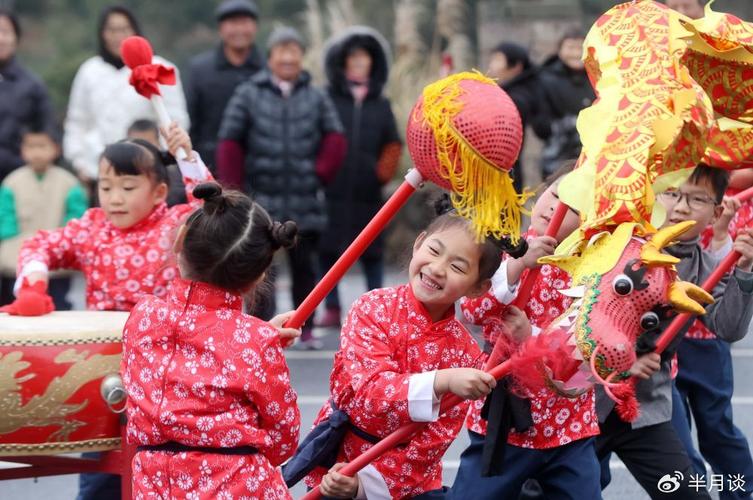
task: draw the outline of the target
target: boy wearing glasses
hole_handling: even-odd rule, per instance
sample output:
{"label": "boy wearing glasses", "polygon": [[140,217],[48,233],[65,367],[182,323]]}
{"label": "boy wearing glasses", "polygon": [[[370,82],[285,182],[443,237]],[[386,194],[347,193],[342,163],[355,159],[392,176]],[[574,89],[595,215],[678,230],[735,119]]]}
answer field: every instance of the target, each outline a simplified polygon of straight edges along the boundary
{"label": "boy wearing glasses", "polygon": [[[753,490],[749,478],[753,478],[753,462],[747,440],[741,431],[733,424],[731,399],[733,391],[733,377],[730,343],[740,340],[746,333],[746,328],[729,330],[713,322],[698,318],[694,321],[677,350],[679,368],[675,382],[677,392],[675,402],[680,407],[673,409],[673,422],[679,434],[689,435],[691,414],[697,430],[700,453],[716,474],[740,476],[748,482],[741,491],[732,492],[730,487],[720,492],[720,499],[749,498]],[[720,259],[734,248],[744,254],[732,275],[726,282],[727,288],[739,287],[746,304],[750,302],[750,288],[745,285],[750,275],[750,264],[745,252],[750,247],[753,228],[738,229],[734,245],[726,229],[730,220],[741,204],[733,198],[722,198],[722,171],[711,176],[709,167],[698,167],[691,178],[677,191],[664,193],[658,198],[667,210],[669,223],[695,218],[699,222],[692,231],[702,230],[704,222],[714,224],[714,237],[711,243],[711,254],[701,251],[698,243],[692,244],[682,240],[676,247],[680,248],[694,246],[689,267],[683,254],[677,256],[683,259],[677,266],[680,277],[698,283],[702,282]],[[705,474],[705,465],[687,438],[685,444],[698,472]],[[717,299],[723,290],[725,299],[728,293],[721,284],[714,294]],[[742,303],[740,311],[747,309]]]}
{"label": "boy wearing glasses", "polygon": [[[722,200],[730,176],[726,171],[700,164],[680,188],[659,194],[656,199],[666,210],[665,226],[695,219],[697,225],[678,237],[679,241],[668,249],[668,253],[680,259],[676,266],[680,280],[700,284],[710,275],[727,249],[733,248],[742,254],[736,268],[712,292],[716,300],[697,321],[691,321],[684,327],[685,331],[699,323],[722,339],[703,347],[695,347],[691,340],[680,343],[682,333],[660,358],[654,354],[647,354],[656,361],[651,368],[653,374],[638,382],[636,392],[641,410],[640,416],[632,423],[621,422],[613,408],[613,403],[601,390],[597,391],[597,410],[602,434],[596,438],[597,456],[602,463],[602,488],[606,483],[609,454],[615,451],[642,486],[652,498],[709,498],[707,489],[691,487],[690,474],[698,474],[691,463],[683,441],[692,448],[686,418],[678,430],[673,425],[673,387],[670,373],[671,359],[679,344],[680,373],[693,373],[691,381],[701,377],[700,385],[725,383],[726,410],[724,414],[732,427],[730,401],[732,390],[731,362],[728,343],[744,338],[753,313],[753,229],[741,230],[734,242],[718,241],[715,254],[702,250],[699,241],[701,232],[720,217],[723,211]],[[751,461],[743,436],[737,431],[747,454],[747,461],[743,459],[741,445],[725,443],[720,455],[730,453],[729,457],[712,464],[718,474],[745,474],[745,478],[753,478],[753,470],[742,465]],[[658,483],[665,474],[672,475],[677,470],[685,476],[677,491],[666,493],[659,490]],[[651,352],[656,337],[647,340],[648,332],[639,341],[639,352]],[[697,387],[687,386],[686,398],[697,405]],[[722,448],[721,440],[730,439],[725,435],[713,443]],[[734,455],[728,450],[732,446],[740,450]],[[726,365],[722,359],[726,351]],[[684,432],[686,439],[679,438]]]}

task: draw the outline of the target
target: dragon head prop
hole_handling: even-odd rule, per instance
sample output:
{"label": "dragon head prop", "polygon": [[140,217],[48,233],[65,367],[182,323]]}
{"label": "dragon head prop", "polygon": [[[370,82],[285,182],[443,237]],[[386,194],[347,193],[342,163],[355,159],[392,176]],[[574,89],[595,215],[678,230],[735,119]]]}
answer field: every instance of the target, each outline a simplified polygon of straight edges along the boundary
{"label": "dragon head prop", "polygon": [[566,270],[572,277],[573,288],[561,292],[575,299],[569,308],[519,352],[515,371],[519,384],[534,389],[544,385],[567,397],[576,397],[598,384],[603,385],[608,395],[618,402],[618,410],[625,419],[632,419],[638,414],[630,408],[637,408],[628,385],[620,382],[630,377],[628,371],[636,360],[636,347],[644,334],[655,331],[671,310],[704,314],[704,303],[713,302],[713,298],[696,285],[678,280],[674,266],[679,260],[661,251],[695,223],[690,221],[661,229],[647,238],[636,236],[638,229],[634,223],[621,224],[615,231],[596,234],[566,256],[552,256],[540,260]]}

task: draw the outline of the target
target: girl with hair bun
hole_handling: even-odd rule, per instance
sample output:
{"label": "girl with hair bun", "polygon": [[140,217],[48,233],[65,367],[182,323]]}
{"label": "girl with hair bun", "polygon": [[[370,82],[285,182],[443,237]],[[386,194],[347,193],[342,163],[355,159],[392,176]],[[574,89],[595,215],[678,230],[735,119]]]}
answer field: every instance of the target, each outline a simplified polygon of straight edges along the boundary
{"label": "girl with hair bun", "polygon": [[276,316],[268,323],[242,312],[243,300],[263,279],[277,250],[295,245],[298,231],[295,222],[274,222],[262,207],[237,190],[224,192],[216,182],[198,185],[192,194],[204,204],[190,215],[179,231],[174,247],[181,276],[172,281],[166,297],[146,296],[135,306],[124,328],[121,374],[127,391],[128,441],[139,446],[133,462],[133,498],[161,497],[169,487],[171,497],[214,498],[291,498],[278,466],[292,455],[298,442],[300,417],[282,347],[300,335],[300,330],[281,327],[293,312]]}

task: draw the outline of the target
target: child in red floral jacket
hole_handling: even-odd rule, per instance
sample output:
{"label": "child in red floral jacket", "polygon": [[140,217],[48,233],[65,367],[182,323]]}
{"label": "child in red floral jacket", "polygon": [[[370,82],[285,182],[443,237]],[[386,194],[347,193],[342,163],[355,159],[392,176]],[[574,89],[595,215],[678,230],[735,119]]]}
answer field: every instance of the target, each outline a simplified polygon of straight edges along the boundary
{"label": "child in red floral jacket", "polygon": [[127,391],[128,441],[139,446],[133,462],[133,498],[249,498],[284,499],[291,498],[277,466],[294,453],[298,440],[300,416],[281,344],[301,334],[299,330],[284,329],[277,331],[292,313],[275,317],[268,323],[242,312],[243,296],[251,293],[269,268],[276,250],[293,246],[298,231],[294,222],[274,223],[264,209],[239,192],[224,193],[216,183],[198,185],[193,194],[204,201],[204,206],[192,214],[180,230],[175,245],[181,277],[171,281],[166,297],[146,296],[135,306],[124,328],[121,372]]}
{"label": "child in red floral jacket", "polygon": [[[591,438],[599,433],[593,390],[573,399],[563,397],[548,389],[542,389],[527,400],[521,399],[500,386],[496,391],[505,391],[487,398],[490,406],[484,410],[485,400],[473,401],[467,420],[471,444],[464,452],[450,497],[482,499],[517,498],[526,479],[538,479],[546,497],[558,498],[593,499],[601,498],[599,479],[600,470]],[[543,236],[558,202],[556,179],[537,200],[532,212],[531,225],[526,235],[529,242],[529,250],[521,259],[506,259],[495,274],[490,292],[485,297],[464,300],[460,306],[467,320],[483,326],[486,344],[484,352],[490,353],[497,342],[509,342],[509,351],[514,350],[522,338],[500,333],[497,320],[506,316],[516,307],[510,305],[517,292],[517,284],[536,266],[538,257],[552,254],[558,243],[578,227],[578,215],[569,210],[555,238]],[[524,309],[536,335],[566,310],[573,300],[559,292],[570,287],[570,276],[555,266],[544,265],[534,284],[531,296]]]}

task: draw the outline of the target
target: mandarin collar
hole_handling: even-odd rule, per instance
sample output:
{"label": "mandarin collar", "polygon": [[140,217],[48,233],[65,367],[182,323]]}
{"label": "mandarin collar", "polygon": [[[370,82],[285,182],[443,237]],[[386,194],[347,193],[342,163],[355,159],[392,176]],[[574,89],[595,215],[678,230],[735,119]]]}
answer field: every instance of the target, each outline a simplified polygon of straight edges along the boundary
{"label": "mandarin collar", "polygon": [[406,291],[407,303],[410,319],[413,322],[432,329],[438,329],[455,319],[455,311],[454,307],[450,307],[446,314],[438,321],[434,322],[423,304],[416,298],[410,284],[404,285]]}
{"label": "mandarin collar", "polygon": [[171,284],[169,295],[170,301],[176,304],[184,304],[188,302],[195,304],[200,304],[207,309],[230,309],[242,311],[243,301],[242,296],[238,293],[229,291],[219,287],[203,282],[187,280],[182,278],[175,278]]}

